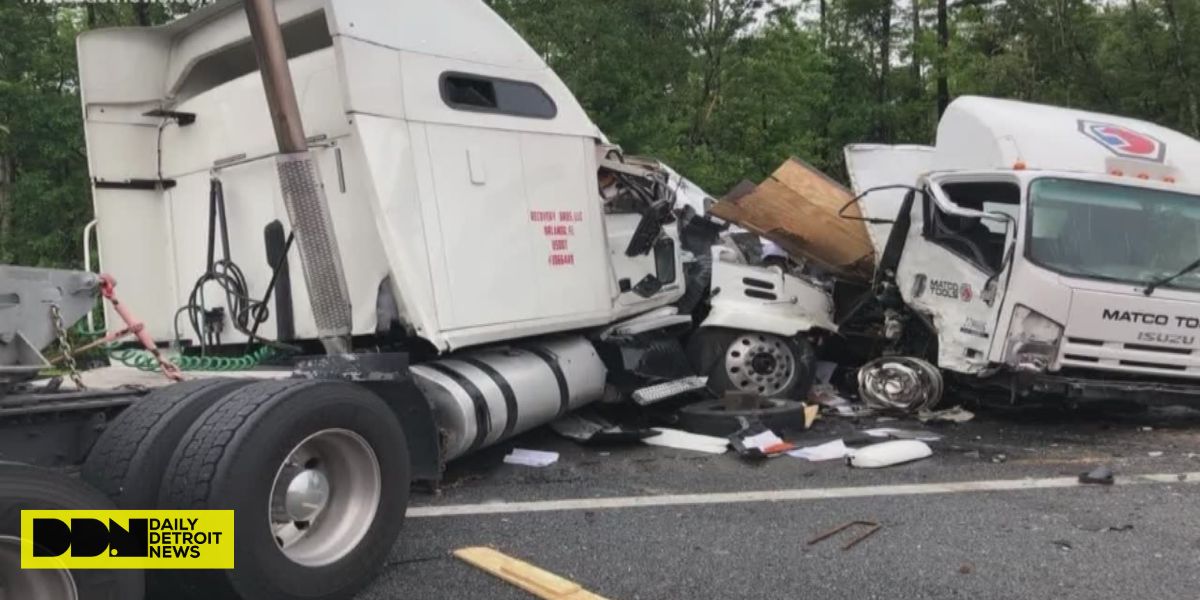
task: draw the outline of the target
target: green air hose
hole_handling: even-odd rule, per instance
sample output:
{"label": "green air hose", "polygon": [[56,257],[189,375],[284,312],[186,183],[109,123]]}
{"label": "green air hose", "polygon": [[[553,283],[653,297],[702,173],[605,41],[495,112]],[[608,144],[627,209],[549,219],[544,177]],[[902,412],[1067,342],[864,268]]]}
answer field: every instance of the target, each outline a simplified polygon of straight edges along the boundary
{"label": "green air hose", "polygon": [[[233,371],[248,370],[278,355],[276,349],[269,346],[262,346],[255,350],[239,356],[204,356],[178,355],[168,356],[182,371]],[[111,350],[110,357],[126,366],[145,371],[159,371],[159,364],[150,352],[143,350]]]}

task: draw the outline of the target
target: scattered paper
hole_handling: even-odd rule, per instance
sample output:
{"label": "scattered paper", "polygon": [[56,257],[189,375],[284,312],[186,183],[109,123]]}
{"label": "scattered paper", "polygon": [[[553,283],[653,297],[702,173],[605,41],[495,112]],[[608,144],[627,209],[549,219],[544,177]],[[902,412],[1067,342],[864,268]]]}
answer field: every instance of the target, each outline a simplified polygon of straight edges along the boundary
{"label": "scattered paper", "polygon": [[905,430],[893,428],[877,428],[860,431],[862,433],[872,437],[896,439],[908,439],[924,441],[937,441],[941,439],[941,436],[930,432]]}
{"label": "scattered paper", "polygon": [[837,460],[845,457],[849,452],[842,439],[838,439],[824,444],[796,449],[787,453],[790,456],[811,461]]}
{"label": "scattered paper", "polygon": [[651,428],[660,434],[642,440],[645,444],[656,446],[696,451],[713,454],[722,454],[726,452],[729,443],[725,438],[695,434],[680,430],[665,428]]}
{"label": "scattered paper", "polygon": [[558,461],[559,457],[559,453],[555,452],[534,450],[515,448],[510,454],[505,456],[503,463],[535,467],[546,467]]}
{"label": "scattered paper", "polygon": [[1164,455],[1164,451],[1151,451],[1147,453],[1149,457],[1160,457]]}
{"label": "scattered paper", "polygon": [[975,414],[961,407],[954,407],[952,408],[936,411],[922,411],[918,413],[917,417],[921,422],[938,421],[961,423],[969,421],[973,419]]}
{"label": "scattered paper", "polygon": [[745,437],[742,441],[745,446],[759,449],[765,453],[768,448],[785,443],[779,436],[772,431],[767,430],[758,434]]}

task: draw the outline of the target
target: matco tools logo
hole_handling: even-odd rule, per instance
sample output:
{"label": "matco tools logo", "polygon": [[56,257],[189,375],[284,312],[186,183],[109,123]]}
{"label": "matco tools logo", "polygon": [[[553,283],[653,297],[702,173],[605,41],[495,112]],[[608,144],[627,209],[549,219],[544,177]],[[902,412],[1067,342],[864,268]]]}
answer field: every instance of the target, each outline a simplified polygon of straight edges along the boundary
{"label": "matco tools logo", "polygon": [[1080,132],[1099,143],[1115,154],[1122,157],[1147,160],[1162,163],[1165,157],[1166,144],[1151,136],[1122,126],[1106,123],[1084,120],[1078,120],[1078,126]]}
{"label": "matco tools logo", "polygon": [[233,569],[234,510],[22,510],[21,515],[21,566],[25,569]]}

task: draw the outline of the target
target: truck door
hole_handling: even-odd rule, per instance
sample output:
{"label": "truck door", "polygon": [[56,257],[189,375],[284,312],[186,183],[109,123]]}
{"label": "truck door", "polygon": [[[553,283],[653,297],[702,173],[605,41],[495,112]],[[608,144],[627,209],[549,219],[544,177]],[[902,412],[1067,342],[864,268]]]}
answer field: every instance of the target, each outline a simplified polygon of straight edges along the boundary
{"label": "truck door", "polygon": [[923,178],[913,211],[912,226],[897,268],[896,280],[902,296],[910,307],[929,319],[938,334],[938,366],[962,373],[977,373],[988,366],[987,355],[996,335],[996,327],[1016,235],[1021,193],[1018,181],[999,174],[962,175]]}

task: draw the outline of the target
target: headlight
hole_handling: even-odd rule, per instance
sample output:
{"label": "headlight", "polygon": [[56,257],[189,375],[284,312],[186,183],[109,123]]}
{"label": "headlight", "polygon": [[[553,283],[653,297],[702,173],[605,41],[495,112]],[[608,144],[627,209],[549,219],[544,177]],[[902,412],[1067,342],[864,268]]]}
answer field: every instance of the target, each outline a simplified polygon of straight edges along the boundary
{"label": "headlight", "polygon": [[1022,305],[1017,305],[1014,309],[1006,340],[1007,346],[1005,361],[1013,369],[1025,371],[1045,371],[1053,362],[1057,355],[1063,332],[1062,325],[1037,312]]}

